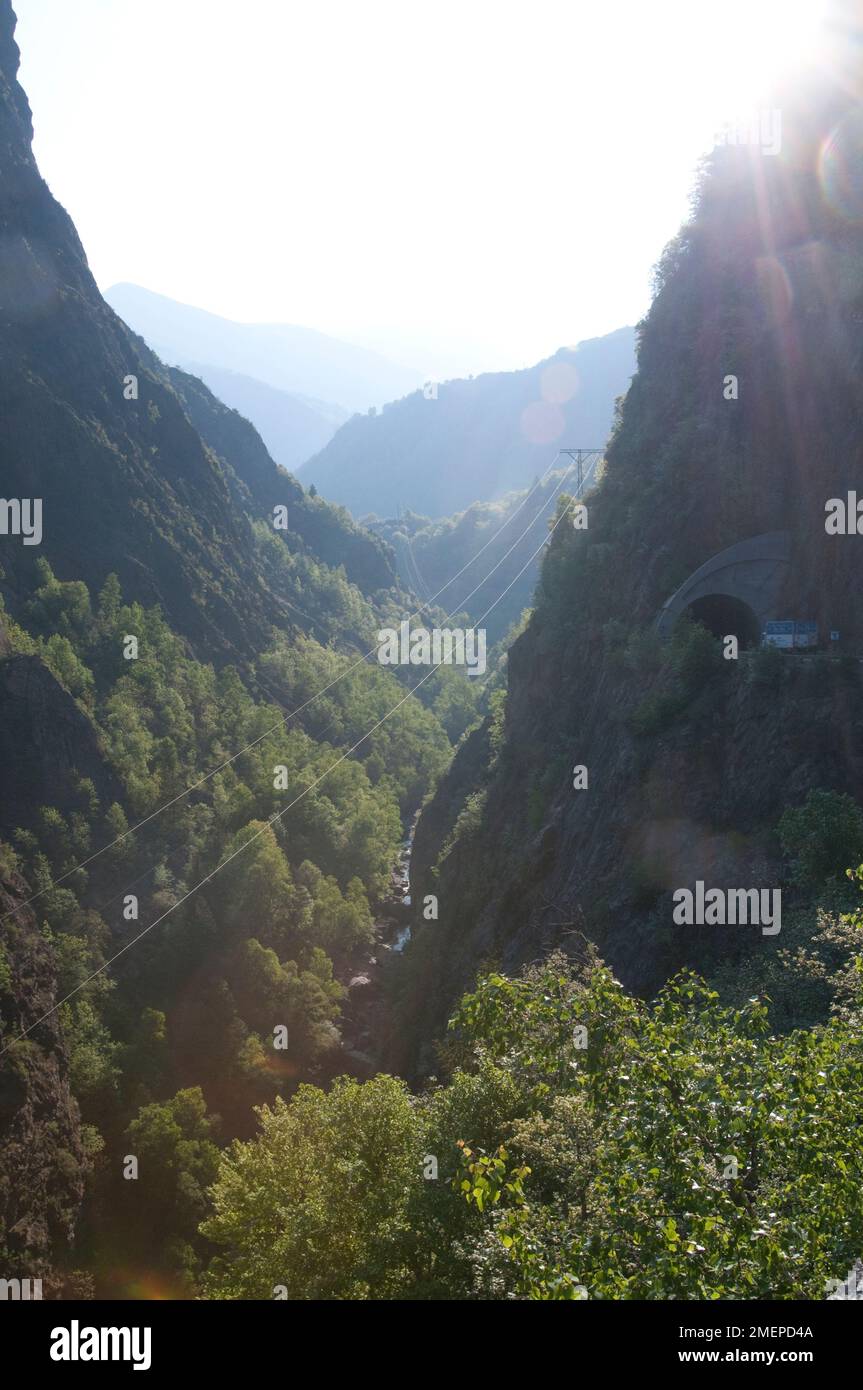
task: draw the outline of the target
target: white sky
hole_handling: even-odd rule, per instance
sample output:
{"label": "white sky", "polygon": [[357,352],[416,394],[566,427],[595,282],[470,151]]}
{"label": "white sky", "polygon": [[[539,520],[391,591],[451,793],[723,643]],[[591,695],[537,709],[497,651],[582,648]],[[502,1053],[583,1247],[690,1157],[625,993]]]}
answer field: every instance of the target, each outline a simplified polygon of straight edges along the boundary
{"label": "white sky", "polygon": [[565,345],[636,321],[648,306],[650,269],[686,214],[696,163],[723,120],[758,104],[760,85],[811,39],[820,0],[322,0],[16,0],[22,80],[34,110],[36,158],[53,191],[74,218],[101,288],[123,279],[235,319],[300,323],[371,346],[438,375],[530,364]]}

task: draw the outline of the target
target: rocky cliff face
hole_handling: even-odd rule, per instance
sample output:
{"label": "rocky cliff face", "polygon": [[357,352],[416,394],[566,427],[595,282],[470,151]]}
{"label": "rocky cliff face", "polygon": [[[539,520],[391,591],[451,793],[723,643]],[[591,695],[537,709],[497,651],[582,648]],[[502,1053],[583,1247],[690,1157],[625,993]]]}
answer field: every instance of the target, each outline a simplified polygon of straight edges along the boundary
{"label": "rocky cliff face", "polygon": [[[414,901],[433,891],[440,899],[440,921],[418,924],[406,967],[402,1022],[415,1039],[439,1029],[449,1005],[481,963],[496,959],[509,968],[561,944],[575,950],[590,938],[630,988],[651,992],[684,961],[701,966],[744,949],[740,928],[696,932],[671,925],[671,890],[700,878],[723,888],[780,882],[776,819],[814,787],[860,793],[863,711],[859,662],[806,657],[776,669],[752,652],[730,661],[664,648],[650,632],[658,610],[693,570],[734,542],[781,528],[791,533],[792,559],[776,616],[818,620],[823,637],[839,628],[845,653],[863,655],[863,616],[859,601],[863,538],[825,533],[825,502],[856,486],[863,426],[859,381],[863,357],[863,199],[859,193],[860,70],[848,67],[835,84],[808,78],[777,99],[784,115],[781,159],[744,148],[718,150],[704,171],[694,219],[669,248],[658,270],[656,298],[640,333],[639,366],[608,452],[605,478],[589,500],[589,529],[558,528],[548,549],[533,619],[510,653],[508,700],[499,753],[484,729],[468,741],[418,827],[412,878]],[[405,1055],[394,1049],[396,1063],[430,1062],[429,1051]],[[589,789],[573,788],[574,765],[588,768]],[[720,632],[735,631],[732,617],[720,616]]]}
{"label": "rocky cliff face", "polygon": [[122,799],[121,784],[106,765],[95,728],[82,710],[37,656],[15,655],[0,660],[0,766],[3,770],[0,806],[0,837],[10,837],[18,827],[30,828],[40,806],[53,806],[64,814],[80,803],[79,782],[89,778],[103,807]]}
{"label": "rocky cliff face", "polygon": [[[628,988],[649,995],[685,963],[702,970],[776,945],[741,927],[690,928],[673,925],[672,890],[701,880],[713,887],[779,886],[787,878],[774,828],[785,807],[802,804],[810,787],[830,789],[858,796],[863,776],[863,688],[858,672],[790,656],[773,683],[761,686],[749,670],[718,670],[667,730],[640,737],[628,726],[636,690],[630,681],[568,681],[561,687],[544,666],[514,670],[506,748],[492,771],[486,729],[469,738],[418,825],[411,877],[414,904],[433,892],[439,899],[439,922],[416,921],[389,1058],[391,1066],[432,1065],[427,1039],[440,1033],[449,1008],[484,963],[511,971],[559,946],[578,955],[591,940]],[[589,768],[589,789],[575,791],[571,771],[576,762]],[[458,823],[471,796],[481,798],[477,816]]]}
{"label": "rocky cliff face", "polygon": [[[84,1192],[84,1157],[80,1136],[78,1108],[70,1093],[67,1056],[56,1011],[50,1014],[58,1000],[50,949],[40,934],[32,907],[22,907],[28,896],[26,884],[16,873],[0,866],[0,1049],[4,1049],[0,1062],[0,1278],[42,1277],[57,1282],[48,1255],[70,1250],[78,1208]],[[15,1039],[27,1029],[33,1029],[20,1042]]]}
{"label": "rocky cliff face", "polygon": [[52,951],[41,930],[38,902],[27,906],[31,893],[3,842],[19,828],[32,828],[41,807],[50,806],[65,814],[87,802],[79,785],[86,777],[104,807],[122,798],[121,786],[105,760],[95,728],[79,706],[38,657],[10,653],[0,623],[0,767],[3,771],[0,804],[0,1278],[42,1278],[44,1297],[57,1296],[66,1287],[65,1258],[73,1249],[76,1222],[84,1191],[85,1156],[82,1148],[78,1109],[70,1088],[68,1054],[61,1028]]}

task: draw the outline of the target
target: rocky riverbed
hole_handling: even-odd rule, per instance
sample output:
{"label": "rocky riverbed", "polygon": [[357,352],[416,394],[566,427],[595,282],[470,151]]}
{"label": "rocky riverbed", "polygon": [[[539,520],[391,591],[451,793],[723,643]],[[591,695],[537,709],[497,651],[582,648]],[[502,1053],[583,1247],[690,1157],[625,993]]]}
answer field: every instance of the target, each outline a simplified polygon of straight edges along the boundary
{"label": "rocky riverbed", "polygon": [[375,938],[372,944],[359,951],[337,975],[347,991],[340,1022],[341,1042],[338,1071],[362,1077],[370,1076],[377,1068],[377,1041],[382,1035],[382,1017],[385,1004],[382,986],[384,973],[393,955],[402,952],[410,937],[411,898],[410,893],[410,863],[419,811],[411,822],[391,874],[389,891],[381,903],[375,923]]}

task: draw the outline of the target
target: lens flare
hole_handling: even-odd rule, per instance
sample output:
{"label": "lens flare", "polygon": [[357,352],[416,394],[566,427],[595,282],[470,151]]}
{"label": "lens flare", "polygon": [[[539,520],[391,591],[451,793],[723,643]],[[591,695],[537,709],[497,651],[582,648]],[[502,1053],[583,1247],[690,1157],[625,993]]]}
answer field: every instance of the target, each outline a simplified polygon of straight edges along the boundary
{"label": "lens flare", "polygon": [[541,393],[543,401],[552,404],[562,404],[574,397],[580,388],[579,374],[573,365],[565,361],[554,361],[543,371],[541,379]]}
{"label": "lens flare", "polygon": [[822,191],[826,201],[834,211],[850,223],[859,224],[863,221],[863,112],[855,108],[841,120],[824,142],[819,155],[818,170]]}
{"label": "lens flare", "polygon": [[563,436],[565,425],[565,418],[558,404],[536,400],[523,409],[521,416],[521,430],[523,435],[531,444],[546,445],[555,443]]}

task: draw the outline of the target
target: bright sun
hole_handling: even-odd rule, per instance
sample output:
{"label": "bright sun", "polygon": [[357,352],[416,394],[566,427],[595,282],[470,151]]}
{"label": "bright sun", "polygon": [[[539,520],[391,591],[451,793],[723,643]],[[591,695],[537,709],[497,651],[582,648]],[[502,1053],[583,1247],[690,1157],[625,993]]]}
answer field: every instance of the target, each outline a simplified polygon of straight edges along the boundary
{"label": "bright sun", "polygon": [[[732,21],[726,28],[719,16],[730,17],[724,6],[717,11],[710,8],[708,22],[711,35],[705,37],[725,71],[722,86],[732,115],[760,104],[771,87],[782,74],[813,57],[819,42],[819,33],[827,6],[827,0],[750,0],[736,8]],[[724,31],[720,39],[720,24]]]}

